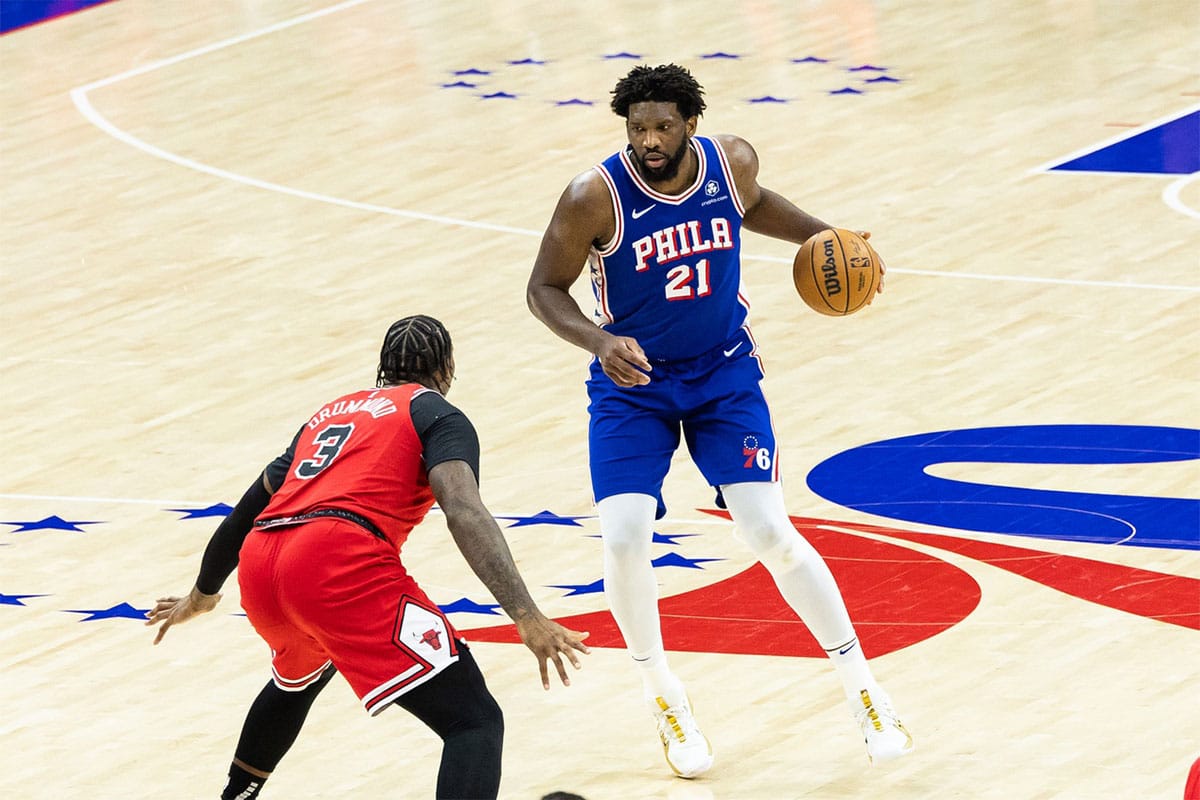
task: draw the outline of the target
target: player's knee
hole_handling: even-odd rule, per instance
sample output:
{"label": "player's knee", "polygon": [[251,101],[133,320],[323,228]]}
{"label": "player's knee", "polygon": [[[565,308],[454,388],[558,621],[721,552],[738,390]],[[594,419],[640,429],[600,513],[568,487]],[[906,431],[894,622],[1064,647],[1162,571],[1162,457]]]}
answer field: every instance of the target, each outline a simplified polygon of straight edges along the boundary
{"label": "player's knee", "polygon": [[642,532],[628,529],[621,529],[614,531],[604,531],[603,536],[603,546],[606,564],[620,566],[628,564],[639,564],[650,560],[650,552],[651,536],[643,534]]}
{"label": "player's knee", "polygon": [[816,553],[805,539],[792,527],[785,528],[767,521],[738,529],[738,535],[747,544],[758,559],[771,569],[790,570],[801,566]]}
{"label": "player's knee", "polygon": [[480,704],[471,721],[471,734],[479,746],[500,749],[503,741],[505,728],[504,724],[503,713],[496,701],[489,695],[486,702]]}
{"label": "player's knee", "polygon": [[461,709],[459,717],[452,723],[437,731],[445,740],[454,737],[468,737],[480,743],[489,743],[498,745],[502,742],[504,733],[504,720],[502,710],[490,693],[486,693],[475,702]]}

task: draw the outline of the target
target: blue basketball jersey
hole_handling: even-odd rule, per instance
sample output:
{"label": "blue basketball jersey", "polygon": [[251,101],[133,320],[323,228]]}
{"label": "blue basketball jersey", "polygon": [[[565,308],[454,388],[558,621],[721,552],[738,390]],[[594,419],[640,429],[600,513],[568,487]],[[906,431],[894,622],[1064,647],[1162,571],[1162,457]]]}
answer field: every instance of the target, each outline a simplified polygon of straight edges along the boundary
{"label": "blue basketball jersey", "polygon": [[608,187],[615,213],[616,231],[611,240],[590,250],[590,272],[596,303],[595,322],[615,335],[634,337],[652,361],[686,360],[713,350],[729,340],[747,323],[748,305],[741,290],[740,235],[744,209],[725,153],[717,140],[696,136],[689,143],[700,164],[695,182],[678,196],[667,195],[654,190],[638,173],[628,149],[616,153],[595,167]]}

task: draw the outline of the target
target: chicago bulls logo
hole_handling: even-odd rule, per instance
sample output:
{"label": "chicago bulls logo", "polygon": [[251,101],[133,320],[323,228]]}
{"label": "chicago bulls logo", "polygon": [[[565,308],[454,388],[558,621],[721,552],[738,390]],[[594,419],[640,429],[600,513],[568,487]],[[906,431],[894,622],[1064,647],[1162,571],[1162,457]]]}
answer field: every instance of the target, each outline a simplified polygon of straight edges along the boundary
{"label": "chicago bulls logo", "polygon": [[440,631],[433,629],[428,629],[420,639],[420,641],[435,650],[440,650],[442,646],[440,639]]}

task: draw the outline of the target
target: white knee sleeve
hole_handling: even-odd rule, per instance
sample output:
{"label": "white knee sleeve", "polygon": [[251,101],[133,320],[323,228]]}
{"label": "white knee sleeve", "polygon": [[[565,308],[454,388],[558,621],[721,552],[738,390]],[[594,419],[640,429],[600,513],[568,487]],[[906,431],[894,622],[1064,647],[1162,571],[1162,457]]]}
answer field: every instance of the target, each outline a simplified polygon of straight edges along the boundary
{"label": "white knee sleeve", "polygon": [[780,483],[743,483],[723,486],[722,491],[736,526],[736,534],[771,571],[793,569],[812,559],[820,560],[820,556],[798,532],[788,517],[784,504]]}

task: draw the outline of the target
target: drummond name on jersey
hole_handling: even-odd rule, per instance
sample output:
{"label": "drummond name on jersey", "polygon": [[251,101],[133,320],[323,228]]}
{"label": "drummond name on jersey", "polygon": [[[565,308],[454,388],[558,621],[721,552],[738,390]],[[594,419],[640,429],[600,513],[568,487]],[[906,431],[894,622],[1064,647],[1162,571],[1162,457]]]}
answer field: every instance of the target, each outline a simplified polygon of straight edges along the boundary
{"label": "drummond name on jersey", "polygon": [[336,416],[340,416],[357,413],[369,413],[374,419],[397,412],[397,408],[392,400],[385,396],[373,396],[377,393],[373,392],[366,397],[353,399],[347,398],[340,399],[324,407],[311,418],[307,424],[310,429],[315,428],[324,421]]}
{"label": "drummond name on jersey", "polygon": [[737,246],[728,220],[720,216],[704,220],[691,220],[658,230],[633,242],[632,249],[637,262],[635,268],[639,272],[648,269],[650,258],[660,265],[698,254],[721,250],[731,250]]}

